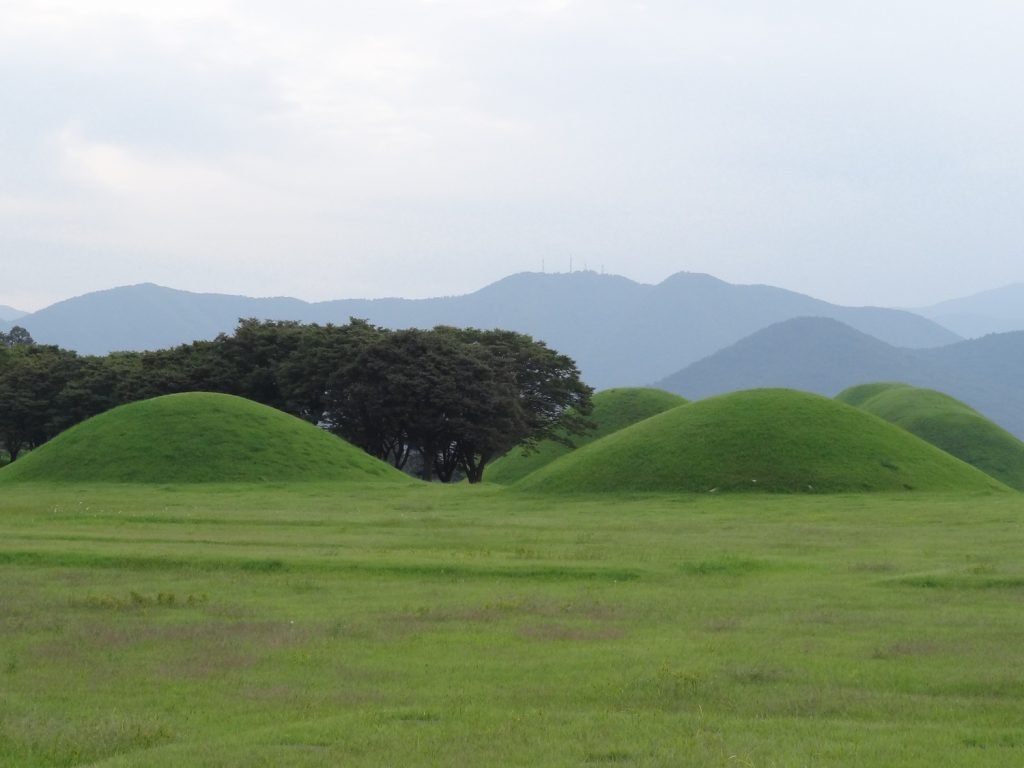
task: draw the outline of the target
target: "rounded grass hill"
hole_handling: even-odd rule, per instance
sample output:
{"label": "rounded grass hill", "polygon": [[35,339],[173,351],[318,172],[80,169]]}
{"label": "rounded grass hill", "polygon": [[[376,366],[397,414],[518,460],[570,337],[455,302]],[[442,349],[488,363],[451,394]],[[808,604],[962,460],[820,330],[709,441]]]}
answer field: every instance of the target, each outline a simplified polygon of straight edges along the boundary
{"label": "rounded grass hill", "polygon": [[[678,395],[654,388],[613,388],[596,393],[592,398],[593,410],[589,418],[595,425],[595,429],[583,435],[570,438],[577,448],[652,416],[686,403],[685,399]],[[502,484],[511,484],[575,449],[554,441],[545,441],[537,445],[537,451],[524,455],[518,447],[492,463],[484,475],[487,481]]]}
{"label": "rounded grass hill", "polygon": [[836,399],[855,406],[897,425],[1018,490],[1024,490],[1024,443],[965,404],[941,392],[899,383],[876,383],[852,387],[840,393]]}
{"label": "rounded grass hill", "polygon": [[412,482],[405,475],[350,444],[306,422],[272,408],[239,397],[209,393],[183,393],[123,405],[74,426],[26,456],[0,470],[0,483],[18,481],[140,483],[162,483],[334,481],[361,482]]}
{"label": "rounded grass hill", "polygon": [[784,492],[939,491],[977,491],[1008,490],[1000,482],[909,433],[861,410],[821,396],[789,390],[766,389],[731,393],[681,406],[626,428],[563,457],[523,479],[515,488],[533,492],[576,493],[753,491]]}

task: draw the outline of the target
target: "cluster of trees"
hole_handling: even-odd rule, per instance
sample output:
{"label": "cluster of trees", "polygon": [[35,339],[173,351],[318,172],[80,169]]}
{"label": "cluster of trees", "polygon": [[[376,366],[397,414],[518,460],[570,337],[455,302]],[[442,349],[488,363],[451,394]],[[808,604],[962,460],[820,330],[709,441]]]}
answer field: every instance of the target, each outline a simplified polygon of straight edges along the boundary
{"label": "cluster of trees", "polygon": [[212,391],[238,395],[278,408],[327,429],[401,469],[446,482],[463,475],[471,482],[479,481],[488,462],[520,444],[527,450],[545,438],[565,441],[589,428],[591,389],[581,382],[575,362],[526,335],[508,331],[438,327],[431,330],[387,330],[356,319],[343,326],[249,320],[242,320],[233,334],[159,351],[114,353],[103,357],[83,356],[57,347],[35,344],[21,328],[0,336],[0,441],[12,461],[75,423],[120,404],[160,395],[188,391]]}

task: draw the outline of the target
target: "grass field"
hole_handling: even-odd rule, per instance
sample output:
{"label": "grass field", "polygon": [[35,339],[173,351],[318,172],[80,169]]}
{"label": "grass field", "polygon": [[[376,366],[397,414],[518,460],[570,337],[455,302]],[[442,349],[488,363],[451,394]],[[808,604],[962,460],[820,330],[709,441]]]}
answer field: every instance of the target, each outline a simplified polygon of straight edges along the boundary
{"label": "grass field", "polygon": [[239,486],[23,485],[0,488],[0,766],[498,766],[999,766],[1024,764],[1024,566],[1020,495],[690,495],[552,499],[491,487],[287,485]]}

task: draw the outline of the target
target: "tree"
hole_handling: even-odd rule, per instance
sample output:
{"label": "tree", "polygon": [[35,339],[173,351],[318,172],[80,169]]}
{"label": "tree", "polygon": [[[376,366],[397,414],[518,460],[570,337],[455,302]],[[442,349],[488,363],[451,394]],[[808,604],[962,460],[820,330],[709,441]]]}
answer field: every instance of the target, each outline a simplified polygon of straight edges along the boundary
{"label": "tree", "polygon": [[592,409],[591,398],[593,390],[581,381],[577,367],[572,359],[549,348],[544,343],[525,334],[502,330],[455,329],[442,327],[438,331],[456,335],[465,343],[485,351],[494,374],[490,386],[475,389],[479,414],[462,432],[459,461],[470,482],[480,482],[487,463],[518,445],[531,452],[541,440],[553,440],[571,445],[571,436],[581,434],[594,426],[587,418]]}
{"label": "tree", "polygon": [[567,434],[577,434],[590,426],[585,417],[589,412],[591,389],[581,382],[574,361],[526,335],[508,332],[438,327],[431,331],[415,330],[384,332],[335,377],[329,420],[332,430],[372,454],[403,469],[414,455],[421,461],[420,476],[450,481],[460,470],[471,483],[480,482],[488,462],[520,443],[528,449],[545,438],[565,440]]}
{"label": "tree", "polygon": [[565,442],[588,427],[591,389],[581,382],[574,361],[524,334],[445,327],[389,331],[354,318],[344,326],[305,325],[288,321],[263,321],[243,318],[233,334],[162,350],[84,358],[53,346],[35,345],[27,331],[17,328],[0,337],[0,439],[14,460],[24,448],[37,446],[65,428],[108,409],[133,400],[186,391],[212,391],[239,395],[275,407],[327,428],[398,468],[408,469],[417,464],[421,477],[449,482],[461,474],[473,483],[481,481],[486,464],[518,444],[528,450],[545,438]]}
{"label": "tree", "polygon": [[113,408],[135,399],[140,386],[141,355],[131,352],[120,352],[101,357],[97,356],[78,357],[71,360],[64,385],[56,397],[56,415],[54,426],[59,431]]}
{"label": "tree", "polygon": [[332,377],[353,359],[380,330],[365,321],[353,319],[345,326],[306,324],[289,321],[265,321],[250,318],[241,319],[233,335],[222,334],[210,342],[197,342],[177,349],[177,358],[169,364],[183,379],[184,388],[235,394],[277,408],[315,424],[320,424],[324,419]]}
{"label": "tree", "polygon": [[304,326],[295,321],[261,321],[254,318],[240,319],[233,336],[218,336],[220,353],[225,356],[229,368],[233,369],[236,380],[233,384],[234,393],[255,401],[284,410],[285,398],[279,385],[277,370],[282,361],[297,349],[304,332]]}
{"label": "tree", "polygon": [[[405,468],[410,457],[431,431],[436,409],[425,401],[438,376],[429,372],[424,364],[428,358],[429,338],[423,330],[383,332],[363,349],[353,360],[343,363],[330,379],[329,404],[326,418],[331,430],[373,455],[401,469]],[[425,479],[430,479],[431,466],[424,464]]]}
{"label": "tree", "polygon": [[347,385],[343,375],[347,367],[371,344],[378,340],[386,332],[364,320],[352,318],[347,325],[304,325],[297,346],[276,365],[275,376],[283,402],[283,410],[319,426],[327,421],[333,397],[332,392]]}
{"label": "tree", "polygon": [[4,347],[11,348],[21,346],[33,346],[35,343],[30,334],[25,328],[15,325],[7,332],[0,331],[0,347]]}
{"label": "tree", "polygon": [[58,398],[72,374],[77,357],[75,353],[52,346],[22,344],[10,349],[0,368],[0,437],[13,463],[25,448],[34,448],[45,442],[66,426],[58,406]]}
{"label": "tree", "polygon": [[192,345],[183,345],[175,348],[142,352],[139,361],[139,368],[133,389],[134,399],[145,399],[164,395],[196,390],[196,378],[193,374],[192,367],[194,350]]}

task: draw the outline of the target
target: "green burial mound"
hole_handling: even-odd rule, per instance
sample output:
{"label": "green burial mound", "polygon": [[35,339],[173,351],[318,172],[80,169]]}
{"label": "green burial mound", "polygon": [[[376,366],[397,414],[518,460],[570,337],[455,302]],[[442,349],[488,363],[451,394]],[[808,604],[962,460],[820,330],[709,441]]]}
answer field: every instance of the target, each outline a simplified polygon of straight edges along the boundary
{"label": "green burial mound", "polygon": [[909,433],[866,412],[825,397],[791,390],[764,389],[732,393],[681,406],[619,431],[563,457],[523,479],[514,487],[531,492],[579,493],[708,492],[747,491],[777,492],[946,491],[1009,490],[996,480]]}
{"label": "green burial mound", "polygon": [[348,443],[312,425],[278,410],[235,396],[207,393],[187,393],[165,396],[121,406],[79,424],[0,471],[0,482],[202,483],[211,482],[240,483],[256,482],[327,481],[365,482],[370,481],[411,482],[403,474]]}
{"label": "green burial mound", "polygon": [[[593,410],[589,419],[596,425],[594,429],[582,435],[569,438],[577,448],[662,412],[686,403],[685,399],[678,395],[654,388],[614,388],[596,393],[593,397]],[[503,484],[511,484],[575,449],[561,443],[549,440],[539,443],[536,451],[525,454],[518,447],[497,460],[487,469],[485,476],[488,481]]]}
{"label": "green burial mound", "polygon": [[964,403],[938,391],[902,384],[868,384],[850,388],[840,393],[836,399],[858,407],[905,429],[915,435],[1016,489],[1024,491],[1024,443]]}

